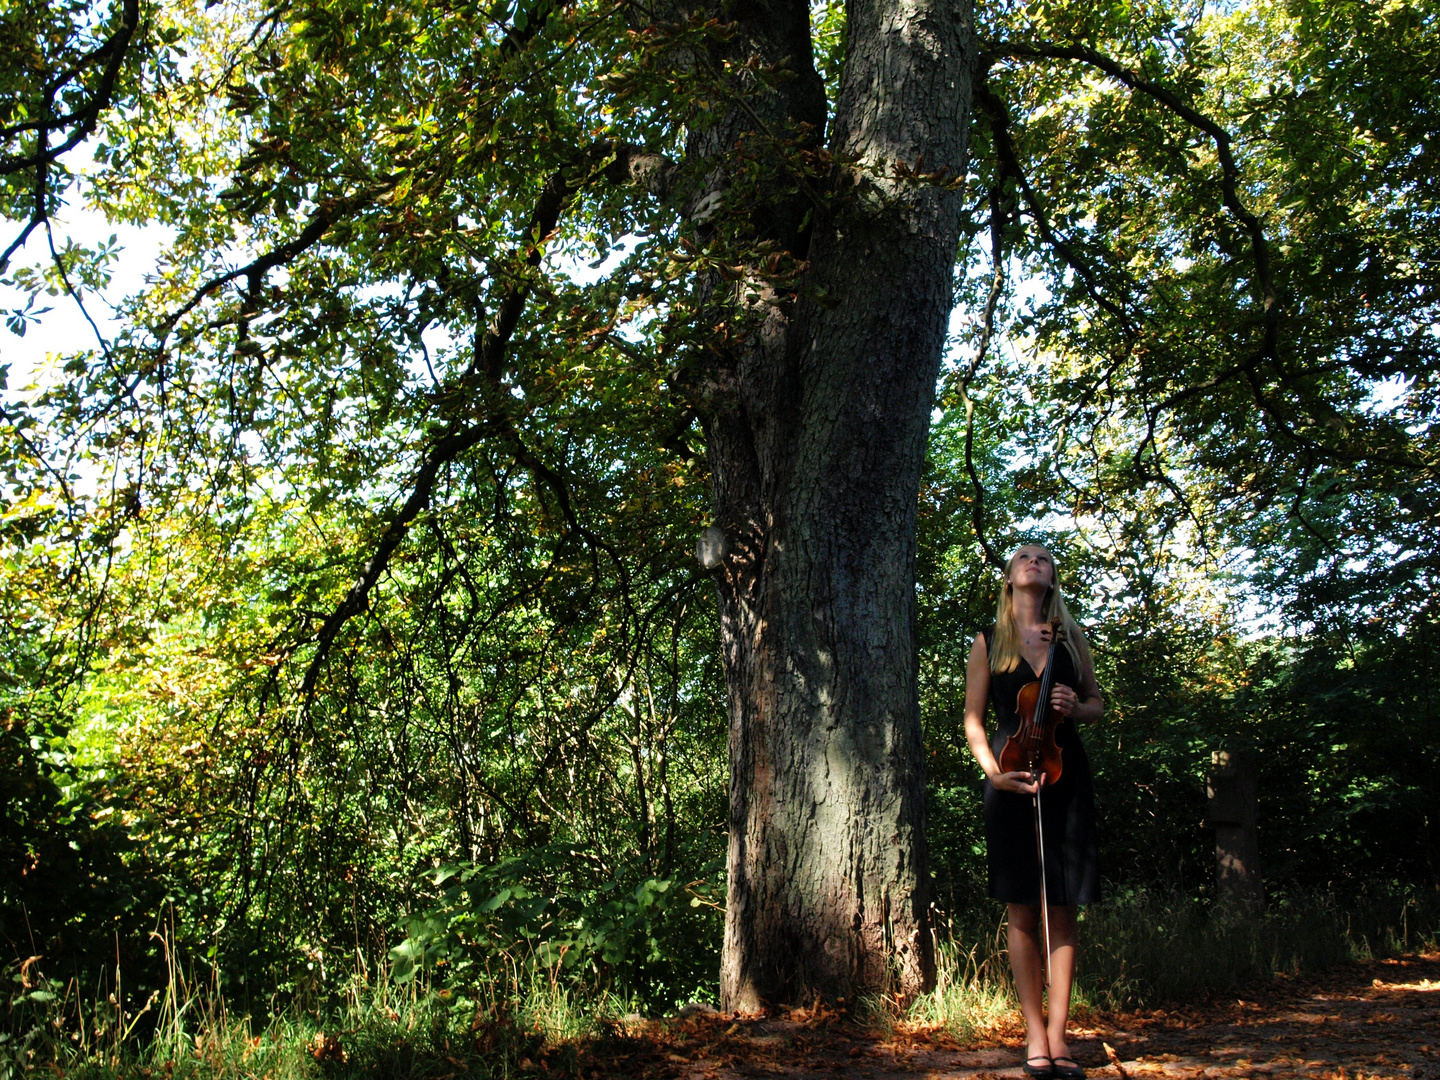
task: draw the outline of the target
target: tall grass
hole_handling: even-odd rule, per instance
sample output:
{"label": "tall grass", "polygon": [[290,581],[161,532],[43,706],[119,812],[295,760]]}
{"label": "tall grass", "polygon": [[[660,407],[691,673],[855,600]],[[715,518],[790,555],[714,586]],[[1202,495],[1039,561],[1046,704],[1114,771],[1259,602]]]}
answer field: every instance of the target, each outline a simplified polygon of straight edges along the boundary
{"label": "tall grass", "polygon": [[[575,1068],[581,1041],[618,1023],[633,1004],[540,964],[516,962],[506,971],[468,986],[412,983],[402,987],[360,967],[336,991],[337,1005],[326,1011],[289,1008],[262,1022],[231,1012],[214,976],[198,978],[167,952],[167,986],[128,1010],[123,993],[86,994],[73,981],[65,986],[43,978],[30,966],[13,965],[7,973],[18,986],[0,1029],[0,1080],[59,1074],[86,1080],[132,1079],[195,1080],[439,1080],[448,1076],[503,1080],[533,1064]],[[1382,895],[1343,906],[1326,896],[1274,901],[1260,917],[1242,918],[1181,896],[1132,891],[1085,910],[1081,926],[1078,1002],[1106,1009],[1191,1000],[1286,973],[1313,971],[1344,960],[1440,947],[1440,899]],[[966,924],[945,926],[937,946],[937,985],[904,1008],[882,997],[860,1003],[859,1017],[880,1028],[902,1021],[944,1028],[963,1041],[989,1029],[1014,1010],[1003,919],[998,907],[968,912]]]}
{"label": "tall grass", "polygon": [[54,992],[34,987],[51,984],[28,971],[0,1034],[0,1080],[58,1074],[83,1080],[117,1080],[121,1077],[223,1080],[342,1080],[353,1077],[411,1080],[462,1076],[490,1080],[508,1077],[532,1063],[563,1064],[577,1060],[576,1042],[621,1019],[628,1003],[563,980],[556,972],[531,967],[463,991],[416,982],[403,986],[360,972],[339,989],[340,1004],[322,1015],[291,1007],[260,1023],[245,1015],[232,1015],[215,979],[197,980],[177,963],[170,964],[166,988],[128,1015],[122,1007],[123,995],[85,996],[74,982]]}
{"label": "tall grass", "polygon": [[1081,926],[1079,982],[1085,1000],[1102,1008],[1193,1000],[1213,991],[1228,990],[1282,973],[1296,973],[1330,966],[1355,957],[1356,952],[1347,935],[1344,919],[1332,904],[1318,899],[1251,917],[1207,906],[1184,897],[1141,893],[1086,911]]}
{"label": "tall grass", "polygon": [[960,1041],[969,1040],[1007,1014],[1016,1006],[1005,963],[1006,955],[998,940],[992,939],[973,943],[967,950],[954,940],[938,940],[936,950],[936,985],[932,991],[916,999],[904,1013],[904,1019],[912,1023],[943,1028]]}
{"label": "tall grass", "polygon": [[[1079,1004],[1109,1009],[1192,1001],[1209,994],[1232,990],[1282,975],[1314,971],[1342,962],[1440,948],[1440,899],[1398,893],[1357,899],[1343,906],[1325,894],[1274,900],[1259,916],[1234,913],[1179,895],[1134,890],[1082,911],[1076,999]],[[964,927],[946,926],[937,944],[937,984],[933,991],[916,999],[903,1011],[870,1001],[866,1018],[873,1024],[905,1020],[944,1027],[961,1039],[972,1036],[1015,1008],[1006,948],[1004,918],[996,906],[991,923],[977,922],[974,912]]]}
{"label": "tall grass", "polygon": [[1087,909],[1082,916],[1078,984],[1089,1003],[1106,1008],[1193,1000],[1210,993],[1228,991],[1280,975],[1316,971],[1342,962],[1435,947],[1440,911],[1432,898],[1428,904],[1408,894],[1355,899],[1343,906],[1332,896],[1323,894],[1274,899],[1259,916],[1204,904],[1188,897],[1139,891]]}

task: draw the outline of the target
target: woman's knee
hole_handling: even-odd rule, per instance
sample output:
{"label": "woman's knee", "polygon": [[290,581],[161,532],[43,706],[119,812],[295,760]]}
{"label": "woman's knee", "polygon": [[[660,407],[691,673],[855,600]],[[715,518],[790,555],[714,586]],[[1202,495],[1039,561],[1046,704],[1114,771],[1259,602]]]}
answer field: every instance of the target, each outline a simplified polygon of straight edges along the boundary
{"label": "woman's knee", "polygon": [[1040,910],[1038,906],[1010,903],[1008,907],[1008,922],[1011,929],[1024,933],[1032,933],[1038,928],[1040,917]]}
{"label": "woman's knee", "polygon": [[1074,945],[1078,938],[1078,926],[1077,909],[1072,906],[1058,906],[1050,909],[1049,933],[1052,945]]}

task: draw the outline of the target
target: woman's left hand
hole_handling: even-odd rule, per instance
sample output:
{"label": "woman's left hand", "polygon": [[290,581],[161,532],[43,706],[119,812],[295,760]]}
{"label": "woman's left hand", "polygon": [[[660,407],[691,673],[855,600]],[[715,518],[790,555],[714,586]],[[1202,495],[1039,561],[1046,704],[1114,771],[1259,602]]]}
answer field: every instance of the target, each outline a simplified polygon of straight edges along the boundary
{"label": "woman's left hand", "polygon": [[1052,688],[1051,707],[1062,716],[1069,717],[1075,710],[1080,701],[1075,690],[1068,686],[1058,683]]}

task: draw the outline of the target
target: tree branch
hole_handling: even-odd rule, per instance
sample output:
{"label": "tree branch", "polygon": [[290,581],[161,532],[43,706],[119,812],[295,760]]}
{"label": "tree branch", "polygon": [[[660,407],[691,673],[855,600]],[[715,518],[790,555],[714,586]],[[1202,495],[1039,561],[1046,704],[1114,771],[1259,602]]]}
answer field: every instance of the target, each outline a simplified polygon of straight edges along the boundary
{"label": "tree branch", "polygon": [[325,620],[315,638],[317,649],[306,670],[301,692],[306,699],[312,694],[317,679],[336,637],[346,622],[367,607],[369,595],[386,568],[391,557],[405,535],[411,522],[428,507],[435,480],[441,468],[460,454],[482,441],[486,433],[483,425],[464,427],[452,424],[452,429],[432,446],[413,481],[410,496],[382,533],[373,553],[342,601]]}
{"label": "tree branch", "polygon": [[[219,274],[197,287],[190,299],[151,331],[161,344],[179,321],[216,290],[243,277],[251,294],[255,295],[269,270],[288,264],[321,241],[335,223],[371,203],[390,189],[390,184],[319,206],[296,238],[261,255],[244,266]],[[629,144],[601,141],[582,151],[581,163],[590,163],[613,154],[613,159],[604,171],[604,177],[612,183],[635,182],[659,198],[669,193],[678,167],[662,155],[648,153]],[[564,190],[565,181],[559,171],[547,181],[529,225],[529,232],[534,238],[527,254],[526,266],[535,267],[543,255],[543,242],[555,225],[540,229],[542,222],[558,215],[558,205],[570,197],[574,190]],[[508,340],[526,300],[512,292],[503,300],[496,324],[497,340]]]}
{"label": "tree branch", "polygon": [[196,289],[189,300],[154,328],[151,333],[161,345],[179,321],[216,290],[241,277],[246,278],[248,291],[254,297],[269,270],[289,263],[319,242],[338,219],[369,202],[379,192],[372,192],[335,203],[324,204],[316,210],[298,236],[293,240],[265,253],[246,265],[216,276]]}
{"label": "tree branch", "polygon": [[[615,549],[579,522],[564,478],[528,448],[509,416],[496,408],[486,424],[466,425],[456,419],[427,452],[405,503],[383,531],[376,548],[345,597],[325,620],[315,639],[317,648],[305,672],[301,693],[308,699],[336,638],[346,622],[366,608],[370,594],[414,519],[428,507],[439,469],[491,435],[500,434],[511,443],[516,461],[553,491],[569,529],[609,555],[615,563],[628,597],[628,573]],[[654,157],[606,142],[597,142],[581,153],[578,163],[556,171],[545,183],[519,243],[524,271],[510,280],[490,327],[478,334],[473,361],[460,379],[458,390],[475,390],[478,375],[483,378],[492,394],[500,390],[508,348],[531,292],[530,274],[543,260],[544,245],[557,226],[560,215],[575,193],[597,176],[633,177],[632,158]],[[615,160],[597,170],[596,166],[614,154]]]}
{"label": "tree branch", "polygon": [[[0,155],[0,176],[51,164],[95,131],[101,113],[111,102],[117,80],[139,21],[139,0],[124,0],[119,27],[106,42],[81,60],[73,70],[44,87],[47,104],[65,83],[76,77],[92,62],[102,57],[109,58],[93,95],[84,108],[77,110],[62,118],[45,118],[16,128],[0,131],[0,137],[10,137],[28,129],[40,132],[36,152],[27,156]],[[47,146],[46,134],[57,127],[72,126],[73,130],[65,141],[54,147]]]}
{"label": "tree branch", "polygon": [[1014,178],[1043,242],[1059,254],[1066,264],[1081,278],[1091,299],[1119,321],[1127,336],[1133,339],[1134,331],[1125,310],[1102,294],[1091,269],[1067,241],[1055,233],[1021,163],[1011,135],[1008,109],[984,80],[976,80],[975,99],[990,119],[997,157],[1007,176]]}
{"label": "tree branch", "polygon": [[[1018,215],[1015,199],[1006,193],[1006,182],[1012,174],[1014,155],[997,154],[997,166],[995,178],[989,194],[991,249],[993,276],[983,313],[982,329],[974,357],[960,381],[958,387],[966,418],[965,441],[965,467],[973,488],[972,525],[987,561],[1004,571],[1004,561],[988,540],[984,526],[984,505],[985,491],[975,466],[973,453],[974,403],[968,392],[968,388],[984,360],[993,336],[995,319],[1005,280],[1005,266],[1008,256],[1004,238],[1005,230]],[[1005,120],[1003,109],[998,123],[1003,124]],[[983,80],[977,79],[978,91]]]}
{"label": "tree branch", "polygon": [[1068,59],[1092,66],[1132,89],[1145,94],[1208,136],[1213,141],[1221,167],[1221,180],[1224,205],[1243,226],[1249,237],[1263,308],[1263,339],[1258,353],[1261,359],[1276,360],[1280,307],[1273,279],[1270,253],[1260,218],[1248,209],[1238,192],[1241,174],[1232,152],[1232,137],[1219,123],[1187,104],[1169,89],[1144,77],[1115,60],[1088,47],[1042,42],[1003,42],[986,49],[987,56],[1004,56],[1026,59]]}
{"label": "tree branch", "polygon": [[1346,460],[1375,460],[1413,469],[1417,462],[1365,454],[1347,453],[1321,444],[1300,434],[1278,414],[1260,384],[1256,369],[1263,361],[1278,362],[1278,338],[1281,309],[1274,281],[1271,258],[1261,219],[1247,207],[1239,192],[1241,173],[1233,153],[1233,139],[1220,123],[1191,106],[1165,86],[1148,79],[1110,57],[1088,47],[1044,42],[1006,42],[993,45],[986,55],[1030,59],[1065,59],[1091,65],[1132,90],[1146,95],[1212,139],[1220,164],[1223,205],[1242,225],[1249,238],[1262,305],[1262,338],[1258,347],[1240,363],[1231,366],[1210,379],[1182,388],[1148,410],[1148,430],[1140,451],[1153,440],[1158,416],[1186,399],[1211,391],[1237,377],[1245,377],[1261,413],[1277,425],[1288,438],[1313,452]]}

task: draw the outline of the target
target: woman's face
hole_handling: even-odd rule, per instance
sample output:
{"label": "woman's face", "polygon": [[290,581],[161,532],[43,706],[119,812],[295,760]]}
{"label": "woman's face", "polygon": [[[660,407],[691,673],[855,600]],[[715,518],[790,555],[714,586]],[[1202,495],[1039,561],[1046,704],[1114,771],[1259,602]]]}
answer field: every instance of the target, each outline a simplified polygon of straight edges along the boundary
{"label": "woman's face", "polygon": [[1038,545],[1028,545],[1017,550],[1011,558],[1007,580],[1013,588],[1037,584],[1043,585],[1047,588],[1053,588],[1055,583],[1055,571],[1053,557],[1046,549]]}

